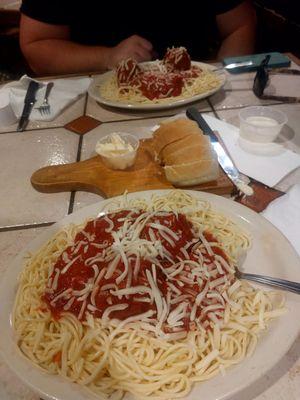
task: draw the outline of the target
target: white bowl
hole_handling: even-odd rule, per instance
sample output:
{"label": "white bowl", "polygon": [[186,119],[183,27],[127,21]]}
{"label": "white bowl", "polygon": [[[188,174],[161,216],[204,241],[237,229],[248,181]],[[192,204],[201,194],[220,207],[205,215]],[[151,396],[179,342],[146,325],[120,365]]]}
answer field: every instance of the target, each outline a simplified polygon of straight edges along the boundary
{"label": "white bowl", "polygon": [[259,106],[255,106],[242,109],[239,114],[240,122],[240,137],[251,142],[264,143],[268,143],[272,142],[276,139],[280,132],[283,126],[287,121],[287,117],[284,113],[280,111],[270,107]]}
{"label": "white bowl", "polygon": [[8,127],[17,122],[17,118],[13,111],[13,110],[10,103],[9,90],[8,88],[2,88],[0,95],[0,127]]}
{"label": "white bowl", "polygon": [[[114,132],[102,138],[97,142],[96,147],[96,152],[101,156],[103,161],[106,166],[112,169],[117,170],[124,170],[134,165],[139,145],[139,139],[132,135],[127,133],[119,132]],[[103,145],[112,143],[112,139],[113,135],[118,135],[125,145],[129,145],[131,148],[131,150],[119,151],[111,152],[113,151],[106,151],[105,149],[101,149],[101,145]]]}

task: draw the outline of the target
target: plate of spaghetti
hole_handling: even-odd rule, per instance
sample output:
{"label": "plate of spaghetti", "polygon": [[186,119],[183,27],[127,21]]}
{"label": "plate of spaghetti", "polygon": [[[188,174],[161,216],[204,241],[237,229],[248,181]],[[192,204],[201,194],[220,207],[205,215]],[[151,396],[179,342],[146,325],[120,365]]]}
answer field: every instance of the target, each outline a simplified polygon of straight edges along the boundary
{"label": "plate of spaghetti", "polygon": [[246,270],[299,281],[300,260],[287,240],[270,223],[254,212],[227,199],[208,193],[164,190],[135,193],[103,201],[80,210],[51,227],[19,254],[2,279],[0,292],[1,354],[15,372],[44,398],[61,400],[118,399],[126,398],[145,399],[224,399],[253,383],[279,361],[296,339],[300,326],[298,315],[299,299],[296,295],[286,294],[250,284],[235,278],[235,266],[242,260]]}
{"label": "plate of spaghetti", "polygon": [[97,101],[103,104],[114,107],[129,109],[139,109],[144,110],[165,109],[190,103],[207,97],[219,90],[225,84],[225,75],[213,72],[214,67],[208,64],[191,61],[189,54],[184,47],[168,49],[163,59],[139,64],[134,60],[129,58],[119,63],[115,70],[107,72],[93,80],[89,89],[89,95]]}

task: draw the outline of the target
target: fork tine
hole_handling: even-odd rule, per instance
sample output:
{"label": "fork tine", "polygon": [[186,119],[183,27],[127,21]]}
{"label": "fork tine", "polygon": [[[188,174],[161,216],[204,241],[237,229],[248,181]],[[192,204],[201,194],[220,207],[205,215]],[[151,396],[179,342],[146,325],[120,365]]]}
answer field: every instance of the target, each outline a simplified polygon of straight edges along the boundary
{"label": "fork tine", "polygon": [[39,111],[42,116],[49,115],[50,113],[50,105],[48,102],[48,98],[51,90],[53,86],[53,82],[49,82],[47,85],[45,94],[43,102],[39,107],[36,107]]}

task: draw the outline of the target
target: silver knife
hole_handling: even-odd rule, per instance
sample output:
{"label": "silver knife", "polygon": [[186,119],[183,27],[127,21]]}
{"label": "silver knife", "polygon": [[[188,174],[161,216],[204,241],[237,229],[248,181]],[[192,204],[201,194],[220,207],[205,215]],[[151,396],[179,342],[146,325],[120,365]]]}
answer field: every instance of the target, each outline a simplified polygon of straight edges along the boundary
{"label": "silver knife", "polygon": [[17,131],[24,131],[28,123],[30,114],[34,105],[36,101],[36,96],[35,98],[36,93],[39,88],[39,83],[32,80],[31,80],[28,86],[28,87],[24,101],[24,105],[21,117],[20,118],[19,123],[17,129]]}
{"label": "silver knife", "polygon": [[231,159],[219,141],[215,134],[206,122],[199,111],[195,107],[191,107],[186,110],[186,114],[188,118],[197,122],[198,126],[202,129],[204,133],[210,137],[211,144],[217,155],[219,164],[227,175],[237,188],[241,191],[246,195],[253,195],[253,190],[247,183],[243,177],[239,172],[235,166]]}

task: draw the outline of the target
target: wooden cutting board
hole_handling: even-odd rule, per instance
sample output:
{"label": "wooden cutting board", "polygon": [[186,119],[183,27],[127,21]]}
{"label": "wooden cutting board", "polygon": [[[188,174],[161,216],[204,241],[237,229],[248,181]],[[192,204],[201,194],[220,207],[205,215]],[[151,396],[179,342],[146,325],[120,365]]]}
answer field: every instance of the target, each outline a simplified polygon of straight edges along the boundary
{"label": "wooden cutting board", "polygon": [[[166,180],[162,167],[154,161],[150,151],[151,139],[147,139],[142,141],[141,139],[136,161],[134,166],[124,171],[118,170],[112,170],[105,166],[102,161],[100,156],[96,156],[84,161],[69,164],[49,166],[38,170],[31,176],[31,182],[34,188],[39,191],[49,193],[67,191],[86,191],[96,193],[108,198],[122,194],[126,191],[131,192],[156,189],[169,189],[175,187]],[[184,188],[209,192],[221,195],[233,193],[234,187],[232,183],[220,168],[220,174],[218,180],[191,187]]]}

